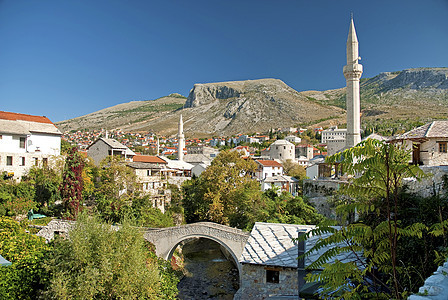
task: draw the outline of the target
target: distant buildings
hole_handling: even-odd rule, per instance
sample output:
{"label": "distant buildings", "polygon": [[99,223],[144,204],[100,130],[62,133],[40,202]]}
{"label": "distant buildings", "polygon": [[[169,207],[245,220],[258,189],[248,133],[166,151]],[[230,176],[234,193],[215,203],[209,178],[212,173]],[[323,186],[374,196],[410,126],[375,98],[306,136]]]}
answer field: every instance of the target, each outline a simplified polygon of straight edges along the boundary
{"label": "distant buildings", "polygon": [[0,111],[0,172],[5,172],[7,177],[18,179],[25,175],[32,166],[40,166],[48,164],[51,157],[60,155],[61,147],[61,133],[53,123],[49,119],[44,116],[37,116],[8,112]]}

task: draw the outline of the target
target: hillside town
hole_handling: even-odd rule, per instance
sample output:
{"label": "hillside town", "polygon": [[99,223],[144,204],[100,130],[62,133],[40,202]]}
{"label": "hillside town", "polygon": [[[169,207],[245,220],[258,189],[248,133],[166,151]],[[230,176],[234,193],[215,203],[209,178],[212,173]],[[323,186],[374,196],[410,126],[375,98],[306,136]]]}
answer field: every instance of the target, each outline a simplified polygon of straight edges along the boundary
{"label": "hillside town", "polygon": [[[354,22],[351,17],[347,42],[347,62],[342,71],[346,81],[346,121],[344,125],[321,126],[317,123],[306,126],[268,128],[263,132],[248,132],[225,136],[202,138],[187,135],[185,128],[193,118],[184,116],[180,109],[176,135],[167,136],[154,131],[126,131],[115,129],[62,131],[49,118],[17,112],[0,111],[0,208],[1,218],[0,257],[4,279],[10,286],[19,285],[13,278],[27,278],[31,283],[23,300],[37,297],[64,299],[122,299],[402,299],[448,299],[447,230],[448,120],[434,120],[405,132],[388,136],[362,131],[360,83],[363,67],[359,62],[358,43]],[[214,267],[228,270],[217,277],[230,276],[219,282],[211,280],[202,285],[187,281],[196,270],[190,269],[189,247],[215,250],[222,256],[211,260]],[[21,253],[11,254],[20,240],[26,241]],[[0,290],[0,296],[21,294],[12,288],[10,294]],[[109,296],[100,297],[97,289],[107,291]],[[103,271],[111,276],[107,280],[101,277]],[[113,259],[126,267],[114,266]],[[79,249],[87,249],[93,253],[81,253]],[[229,265],[217,265],[226,260]]]}

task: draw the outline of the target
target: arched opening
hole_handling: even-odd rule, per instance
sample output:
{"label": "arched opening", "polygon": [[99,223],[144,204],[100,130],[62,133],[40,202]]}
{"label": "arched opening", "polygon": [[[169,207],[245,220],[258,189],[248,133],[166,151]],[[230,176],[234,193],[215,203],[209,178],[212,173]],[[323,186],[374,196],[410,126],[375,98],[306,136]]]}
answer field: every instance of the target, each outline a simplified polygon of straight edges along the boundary
{"label": "arched opening", "polygon": [[178,299],[208,299],[212,298],[227,299],[232,299],[239,288],[240,282],[238,266],[239,266],[234,254],[224,243],[209,237],[188,237],[177,243],[170,252],[169,257],[170,261],[176,249],[180,253],[183,258],[183,262],[185,271],[185,275],[178,285],[179,292]]}

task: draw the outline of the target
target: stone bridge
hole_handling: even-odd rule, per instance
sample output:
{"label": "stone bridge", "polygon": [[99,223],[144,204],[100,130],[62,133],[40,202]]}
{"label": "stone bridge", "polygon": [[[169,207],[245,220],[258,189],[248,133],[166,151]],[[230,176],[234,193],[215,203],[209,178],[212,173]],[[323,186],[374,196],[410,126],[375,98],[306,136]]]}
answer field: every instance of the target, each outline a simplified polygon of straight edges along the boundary
{"label": "stone bridge", "polygon": [[[182,242],[190,238],[206,238],[214,241],[218,243],[230,253],[241,274],[241,267],[238,261],[242,253],[250,234],[239,229],[234,228],[210,222],[199,222],[196,223],[173,227],[153,229],[155,228],[140,228],[143,232],[143,237],[148,241],[155,245],[157,255],[166,260],[170,260],[177,246]],[[48,225],[43,227],[37,235],[42,236],[47,240],[53,239],[55,234],[67,234],[74,222],[70,222],[61,220],[52,220]]]}
{"label": "stone bridge", "polygon": [[206,238],[215,241],[225,248],[232,256],[236,264],[239,266],[238,260],[241,255],[250,234],[241,230],[219,224],[208,222],[200,222],[196,223],[179,226],[157,229],[147,229],[144,233],[144,238],[156,246],[156,254],[166,260],[170,260],[177,246],[182,242],[190,238]]}

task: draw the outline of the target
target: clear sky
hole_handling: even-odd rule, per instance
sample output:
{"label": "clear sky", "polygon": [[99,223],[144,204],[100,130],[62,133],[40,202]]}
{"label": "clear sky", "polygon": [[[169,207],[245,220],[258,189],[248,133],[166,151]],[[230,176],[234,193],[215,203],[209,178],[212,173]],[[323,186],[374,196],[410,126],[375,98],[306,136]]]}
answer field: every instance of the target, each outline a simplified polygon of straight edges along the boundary
{"label": "clear sky", "polygon": [[195,83],[200,83],[264,78],[278,78],[297,90],[325,90],[346,86],[342,68],[346,64],[345,50],[351,12],[353,12],[364,70],[363,78],[372,77],[382,72],[419,67],[448,67],[448,0],[321,0],[159,0],[0,0],[0,110],[47,116],[54,122],[80,116],[111,106],[133,100],[150,100],[176,92],[186,96]]}

